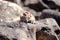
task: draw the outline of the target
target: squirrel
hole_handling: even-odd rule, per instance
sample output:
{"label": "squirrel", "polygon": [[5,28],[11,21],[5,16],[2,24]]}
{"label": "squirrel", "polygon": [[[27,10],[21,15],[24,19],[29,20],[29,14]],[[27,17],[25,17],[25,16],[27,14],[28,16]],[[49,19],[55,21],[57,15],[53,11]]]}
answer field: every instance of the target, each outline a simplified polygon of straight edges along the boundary
{"label": "squirrel", "polygon": [[21,16],[21,21],[23,22],[30,23],[34,23],[35,22],[35,18],[33,14],[27,11],[26,10],[23,14],[22,18]]}

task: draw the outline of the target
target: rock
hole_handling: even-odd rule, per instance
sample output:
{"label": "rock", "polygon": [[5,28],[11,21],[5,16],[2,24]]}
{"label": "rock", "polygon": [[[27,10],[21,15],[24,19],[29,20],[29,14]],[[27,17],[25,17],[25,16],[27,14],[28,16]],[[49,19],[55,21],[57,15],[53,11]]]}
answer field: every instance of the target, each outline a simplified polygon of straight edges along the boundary
{"label": "rock", "polygon": [[12,40],[16,39],[17,40],[18,35],[15,31],[14,29],[4,26],[1,26],[0,24],[0,40]]}
{"label": "rock", "polygon": [[[22,38],[24,38],[25,37],[26,38],[27,35],[26,35],[26,32],[23,29],[20,29],[20,27],[19,27],[19,23],[15,23],[15,22],[14,23],[12,22],[12,23],[0,23],[0,33],[1,35],[0,36],[2,37],[0,39],[3,40],[5,39],[5,40],[23,40]],[[25,35],[23,36],[23,35]],[[22,36],[21,36],[22,35]],[[24,40],[25,40],[25,39]]]}
{"label": "rock", "polygon": [[[20,23],[22,31],[23,30],[26,30],[26,32],[25,32],[27,35],[28,40],[36,40],[36,28],[34,24],[29,23],[25,24],[27,23]],[[23,34],[23,36],[22,39],[24,36]],[[26,29],[24,29],[24,28],[25,28]]]}
{"label": "rock", "polygon": [[60,28],[54,19],[50,18],[48,18],[46,19],[41,20],[37,22],[36,21],[36,25],[35,23],[37,30],[36,28],[37,32],[37,34],[39,30],[45,32],[50,35],[54,35],[57,39],[58,40],[60,40],[58,37],[59,33],[60,34],[59,30],[60,32]]}
{"label": "rock", "polygon": [[[56,15],[56,16],[59,16],[59,12],[55,10],[51,10],[51,9],[46,9],[42,11],[42,15],[41,16],[43,19],[44,15],[45,15],[45,17],[48,16],[47,18],[52,17],[52,15]],[[46,14],[46,15],[45,14]],[[49,15],[48,15],[49,14]],[[43,16],[42,15],[43,15]],[[51,16],[50,16],[51,15]]]}
{"label": "rock", "polygon": [[[40,36],[37,35],[41,35],[42,36],[44,37],[43,38],[45,37],[43,36],[45,34],[42,34],[42,35],[40,33],[38,34],[36,35],[36,32],[38,33],[38,31],[41,31],[47,34],[49,36],[45,36],[47,39],[48,40],[49,37],[51,37],[51,39],[57,39],[59,40],[57,36],[59,33],[57,35],[55,31],[58,30],[60,30],[59,26],[58,25],[54,19],[50,18],[51,19],[44,19],[37,22],[37,20],[35,24],[28,23],[20,22],[7,22],[9,23],[4,22],[0,23],[0,33],[1,35],[0,36],[2,36],[1,40],[3,37],[3,39],[7,38],[6,39],[14,40],[12,39],[21,40],[36,40],[36,36],[38,37],[39,39]],[[53,37],[54,38],[52,38],[52,37]]]}
{"label": "rock", "polygon": [[56,20],[59,25],[60,25],[60,21],[59,23],[60,17],[60,12],[55,10],[48,9],[44,9],[46,10],[43,10],[41,16],[39,17],[44,18],[54,18]]}
{"label": "rock", "polygon": [[[36,23],[35,24],[27,23],[27,24],[23,23],[20,24],[21,25],[21,27],[25,27],[26,28],[27,27],[28,29],[27,30],[29,31],[27,33],[28,33],[30,39],[33,39],[34,40],[34,39],[36,40],[36,37],[37,37],[37,40],[39,37],[43,36],[43,39],[44,37],[46,38],[46,40],[49,40],[49,36],[51,38],[51,40],[60,40],[58,37],[58,35],[60,34],[60,28],[56,21],[55,21],[55,19],[52,19],[52,18],[42,19],[42,20],[36,21]],[[41,34],[38,34],[38,32],[40,32],[40,31],[43,32]],[[48,35],[48,36],[44,36],[45,34]],[[36,35],[36,32],[37,32],[37,35]],[[30,36],[31,34],[32,36]],[[41,36],[38,35],[41,35]],[[22,26],[22,25],[24,25]],[[31,37],[33,37],[31,38]],[[26,29],[25,29],[26,30]],[[44,33],[44,34],[43,33]],[[34,34],[34,35],[33,35]],[[42,34],[42,35],[41,35]],[[42,39],[41,40],[42,40]]]}
{"label": "rock", "polygon": [[6,39],[4,40],[28,40],[27,36],[27,32],[26,29],[27,31],[26,27],[25,27],[22,25],[21,29],[19,23],[14,23],[16,22],[12,23],[14,22],[11,23],[3,23],[1,24],[0,22],[0,32],[1,36],[0,34],[1,38],[0,39],[2,40]]}
{"label": "rock", "polygon": [[[60,30],[60,28],[56,21],[55,21],[55,19],[52,18],[46,18],[46,19],[43,19],[36,22],[36,25],[39,26],[40,25],[40,29],[41,29],[41,27],[47,27],[47,28],[50,28],[51,30],[55,31],[55,30]],[[39,28],[38,26],[37,28]],[[55,28],[54,27],[55,26]],[[52,28],[52,29],[51,29]]]}
{"label": "rock", "polygon": [[21,7],[16,4],[6,1],[0,1],[0,22],[8,22],[15,21],[19,21],[20,20],[20,16],[22,16],[24,11]]}
{"label": "rock", "polygon": [[[28,33],[28,35],[32,35],[32,36],[29,36],[30,39],[33,39],[33,40],[36,39],[36,36],[39,38],[39,36],[38,35],[40,35],[38,34],[38,31],[41,31],[47,34],[47,35],[49,35],[48,37],[46,36],[47,39],[48,40],[49,37],[53,37],[53,38],[51,38],[51,40],[56,39],[59,40],[58,36],[60,32],[59,31],[60,31],[60,28],[54,19],[51,18],[43,19],[44,20],[36,21],[36,23],[35,24],[27,23],[27,24],[23,23],[20,24],[21,26],[22,27],[23,24],[23,27],[25,27],[25,28],[27,27],[29,29],[27,29],[28,31],[27,33]],[[37,35],[36,35],[36,32],[37,32]],[[59,31],[56,30],[59,30]],[[44,34],[41,34],[44,35]],[[35,34],[33,35],[33,34]],[[36,35],[36,36],[35,36]],[[31,38],[32,37],[32,38]]]}
{"label": "rock", "polygon": [[[34,28],[35,26],[33,24],[29,23],[27,24],[23,22],[19,23],[20,22],[15,22],[9,23],[11,22],[8,23],[4,22],[6,23],[2,22],[4,23],[0,23],[0,33],[1,35],[0,36],[3,36],[0,38],[1,40],[5,39],[8,40],[15,40],[13,39],[20,40],[35,40],[34,36],[35,38],[35,35],[34,30],[35,32]],[[2,39],[2,38],[3,38],[3,39]]]}
{"label": "rock", "polygon": [[[43,10],[43,9],[45,9],[45,8],[51,8],[48,5],[51,5],[50,3],[49,4],[45,4],[45,1],[44,0],[42,0],[38,2],[38,0],[33,0],[33,1],[29,0],[30,2],[28,2],[27,4],[30,5],[31,7],[33,7],[32,9],[26,7],[22,9],[21,7],[16,4],[15,3],[7,2],[7,1],[0,1],[0,40],[36,40],[37,39],[37,40],[60,40],[60,28],[56,21],[55,21],[57,19],[58,20],[59,19],[59,16],[60,16],[59,11],[56,11],[56,10],[51,10],[51,9]],[[40,12],[36,12],[36,10],[32,10],[33,8],[36,8],[38,11],[40,11]],[[37,9],[37,6],[39,6],[39,9]],[[42,9],[40,9],[40,6],[42,7]],[[35,20],[35,16],[37,20]],[[39,5],[42,4],[43,6]],[[48,2],[51,2],[47,0]],[[24,6],[27,6],[24,4]],[[30,2],[32,3],[30,4]],[[33,6],[31,6],[32,4]],[[40,20],[39,18],[41,18]],[[44,19],[45,17],[46,19]],[[32,24],[33,22],[34,24]],[[25,0],[28,1],[28,0]],[[47,5],[47,6],[44,6]],[[27,10],[25,11],[25,10]],[[17,0],[16,0],[17,1]],[[43,1],[44,1],[44,2]],[[37,2],[38,2],[38,3]],[[42,3],[41,3],[42,2]],[[43,3],[44,3],[44,4]],[[38,5],[37,4],[38,4]],[[44,4],[45,4],[45,5]],[[37,5],[37,6],[36,5]],[[29,6],[28,6],[29,7]],[[39,9],[40,9],[40,10]],[[43,11],[42,10],[43,10]],[[41,12],[42,11],[42,12]],[[54,19],[53,18],[54,18]],[[59,21],[58,22],[59,22]]]}

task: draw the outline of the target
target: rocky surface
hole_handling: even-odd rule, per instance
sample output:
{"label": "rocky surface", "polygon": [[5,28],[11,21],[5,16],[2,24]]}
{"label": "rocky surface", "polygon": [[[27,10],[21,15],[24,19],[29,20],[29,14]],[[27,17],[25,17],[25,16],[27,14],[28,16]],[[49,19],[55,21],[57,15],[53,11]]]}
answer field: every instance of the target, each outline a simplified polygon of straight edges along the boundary
{"label": "rocky surface", "polygon": [[[60,1],[59,0],[55,1],[57,0],[0,0],[0,40],[60,40],[60,20],[59,22],[60,18],[60,7],[59,3]],[[9,1],[11,2],[8,2]]]}
{"label": "rocky surface", "polygon": [[23,9],[17,5],[16,4],[5,1],[1,2],[3,1],[0,1],[0,23],[1,21],[4,22],[8,21],[6,22],[15,21],[19,21],[20,19],[20,15],[21,17],[23,13]]}
{"label": "rocky surface", "polygon": [[60,17],[60,12],[56,10],[46,9],[44,11],[43,9],[41,16],[40,15],[41,19],[48,18],[54,18],[60,26],[60,21],[59,23]]}
{"label": "rocky surface", "polygon": [[[53,37],[53,38],[51,38],[50,40],[54,40],[55,39],[55,40],[60,40],[58,39],[59,36],[58,36],[60,32],[57,31],[56,30],[59,30],[60,31],[58,24],[56,22],[54,19],[51,19],[51,18],[49,19],[47,18],[47,19],[44,19],[37,22],[35,24],[27,23],[27,24],[23,22],[8,22],[7,24],[6,22],[0,23],[0,33],[1,35],[0,35],[2,40],[36,40],[36,37],[37,37],[37,40],[41,39],[41,40],[43,40],[44,37],[44,40],[46,39],[46,40],[48,40],[49,37]],[[57,34],[57,32],[59,33]],[[37,34],[36,34],[37,31]],[[42,37],[40,38],[40,37]],[[40,32],[41,31],[41,32]],[[56,32],[55,31],[56,31]],[[40,36],[41,35],[41,36]],[[46,36],[47,35],[47,36]],[[47,39],[46,39],[47,38]]]}

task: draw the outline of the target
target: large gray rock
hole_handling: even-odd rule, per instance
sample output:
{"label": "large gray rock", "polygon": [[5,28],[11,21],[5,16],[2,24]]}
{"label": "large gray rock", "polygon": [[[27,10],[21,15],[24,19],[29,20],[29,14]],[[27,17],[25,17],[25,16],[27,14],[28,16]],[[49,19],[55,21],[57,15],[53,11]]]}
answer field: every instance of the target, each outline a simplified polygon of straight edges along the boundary
{"label": "large gray rock", "polygon": [[20,22],[13,22],[9,23],[11,22],[5,23],[7,22],[3,23],[5,22],[1,23],[0,24],[0,35],[1,33],[0,37],[1,36],[0,40],[15,40],[13,39],[18,40],[35,40],[34,36],[35,38],[35,35],[34,30],[35,32],[34,28],[35,26],[34,25],[29,23],[27,24],[23,22],[19,23]]}
{"label": "large gray rock", "polygon": [[[0,39],[4,38],[2,39],[5,40],[3,39],[8,40],[8,39],[11,40],[15,40],[13,39],[20,40],[36,40],[36,36],[39,38],[40,37],[44,36],[44,34],[43,33],[47,34],[47,35],[49,35],[44,37],[49,38],[49,36],[53,38],[50,39],[55,39],[59,40],[57,35],[59,34],[55,34],[57,33],[54,31],[59,30],[60,30],[59,26],[58,25],[55,20],[50,18],[51,19],[44,19],[39,21],[34,24],[21,22],[20,23],[18,22],[11,22],[5,23],[7,22],[3,23],[5,22],[0,23],[0,33],[1,35],[0,36],[2,36]],[[38,34],[36,35],[36,32],[38,33],[38,31],[44,32],[41,34],[43,35],[41,36],[37,36],[40,35],[40,33]]]}
{"label": "large gray rock", "polygon": [[13,3],[6,1],[0,1],[0,22],[8,22],[15,21],[19,21],[20,20],[20,16],[22,16],[24,11],[21,7],[14,3]]}
{"label": "large gray rock", "polygon": [[57,39],[58,40],[60,40],[58,37],[58,36],[60,33],[60,28],[54,19],[50,18],[46,18],[48,19],[41,20],[36,23],[38,24],[35,24],[38,32],[40,30],[43,32],[45,32],[50,35],[54,35]]}
{"label": "large gray rock", "polygon": [[[54,19],[50,18],[51,19],[46,18],[48,19],[44,19],[37,21],[36,20],[34,24],[22,22],[17,22],[16,18],[17,19],[20,21],[20,16],[24,15],[22,14],[26,12],[25,11],[17,5],[13,3],[4,1],[0,1],[0,15],[1,19],[0,17],[1,21],[3,21],[4,22],[0,22],[0,36],[1,38],[0,39],[3,40],[36,40],[36,31],[38,33],[39,32],[37,31],[42,31],[42,33],[41,32],[38,34],[37,34],[37,36],[39,39],[40,36],[38,36],[39,35],[42,34],[44,36],[47,38],[49,38],[50,36],[51,40],[55,39],[60,40],[60,35],[59,37],[60,33],[60,28]],[[43,33],[45,33],[49,36],[47,36],[46,37]],[[29,12],[28,11],[28,13],[29,13]],[[27,16],[28,18],[28,15]],[[30,16],[29,15],[29,17],[30,17]],[[34,17],[34,16],[33,15],[33,17]],[[2,20],[2,19],[3,19],[4,20]],[[12,19],[14,20],[11,20]],[[10,23],[10,21],[11,21],[11,22]]]}

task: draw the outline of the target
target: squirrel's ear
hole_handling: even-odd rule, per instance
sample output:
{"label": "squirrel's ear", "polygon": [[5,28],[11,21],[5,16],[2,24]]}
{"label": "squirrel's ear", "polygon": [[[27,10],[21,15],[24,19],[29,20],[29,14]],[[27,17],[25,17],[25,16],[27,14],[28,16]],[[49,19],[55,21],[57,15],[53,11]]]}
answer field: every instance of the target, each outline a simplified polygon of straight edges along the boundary
{"label": "squirrel's ear", "polygon": [[25,10],[25,14],[28,14],[30,12],[26,11]]}

